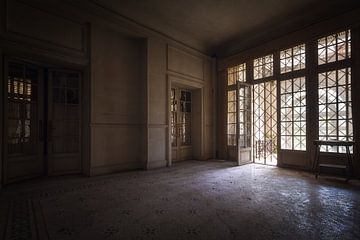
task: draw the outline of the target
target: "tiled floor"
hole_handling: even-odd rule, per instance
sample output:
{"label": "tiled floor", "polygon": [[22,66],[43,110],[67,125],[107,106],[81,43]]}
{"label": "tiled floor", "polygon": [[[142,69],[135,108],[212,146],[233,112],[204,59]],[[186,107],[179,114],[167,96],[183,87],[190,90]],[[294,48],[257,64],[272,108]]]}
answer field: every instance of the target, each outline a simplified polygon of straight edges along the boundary
{"label": "tiled floor", "polygon": [[211,161],[207,162],[190,161],[177,164],[171,168],[148,171],[136,171],[92,178],[78,177],[64,177],[30,181],[9,186],[0,193],[0,224],[4,239],[136,239],[301,239],[360,239],[360,188],[357,182],[346,183],[341,180],[327,180],[323,178],[315,180],[314,176],[308,173],[254,164],[237,167],[229,162]]}

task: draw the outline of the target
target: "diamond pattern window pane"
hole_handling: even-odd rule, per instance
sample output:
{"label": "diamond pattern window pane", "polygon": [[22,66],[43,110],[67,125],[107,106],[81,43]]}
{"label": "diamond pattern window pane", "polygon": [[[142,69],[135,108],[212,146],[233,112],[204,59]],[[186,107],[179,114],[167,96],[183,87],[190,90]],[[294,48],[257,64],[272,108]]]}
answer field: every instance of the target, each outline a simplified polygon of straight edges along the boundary
{"label": "diamond pattern window pane", "polygon": [[[277,120],[276,116],[277,114],[276,107],[277,101],[276,94],[277,90],[276,85],[276,81],[268,81],[270,82],[260,83],[253,86],[253,147],[254,161],[258,163],[269,164],[276,164],[277,158],[277,130]],[[285,109],[282,114],[288,114]]]}
{"label": "diamond pattern window pane", "polygon": [[[280,121],[281,123],[281,149],[293,150],[297,150],[306,151],[306,94],[305,77],[293,78],[295,79],[284,80],[280,82],[281,89],[280,93],[281,93],[280,99],[281,99],[280,105],[281,117]],[[297,49],[300,53],[302,50]]]}
{"label": "diamond pattern window pane", "polygon": [[[330,140],[342,140],[347,141],[351,140],[353,136],[352,123],[352,116],[351,91],[351,68],[345,68],[337,70],[321,73],[319,73],[319,88],[318,92],[319,100],[319,139]],[[321,151],[332,152],[338,152],[342,153],[344,149],[336,147],[321,147]],[[343,36],[341,42],[345,42],[344,37]],[[332,37],[330,41],[333,41]]]}
{"label": "diamond pattern window pane", "polygon": [[272,54],[254,60],[253,63],[254,79],[259,79],[272,76],[273,74],[273,56]]}
{"label": "diamond pattern window pane", "polygon": [[337,33],[329,35],[329,36],[318,39],[318,64],[320,65],[338,61],[350,58],[351,56],[351,34],[350,30],[346,30],[348,31],[344,31]]}
{"label": "diamond pattern window pane", "polygon": [[244,63],[234,67],[228,68],[228,85],[235,85],[237,81],[238,82],[246,82],[246,64]]}
{"label": "diamond pattern window pane", "polygon": [[302,44],[282,51],[280,51],[280,71],[281,73],[285,73],[302,69],[306,68],[305,67],[305,58],[306,60],[305,51],[305,44]]}

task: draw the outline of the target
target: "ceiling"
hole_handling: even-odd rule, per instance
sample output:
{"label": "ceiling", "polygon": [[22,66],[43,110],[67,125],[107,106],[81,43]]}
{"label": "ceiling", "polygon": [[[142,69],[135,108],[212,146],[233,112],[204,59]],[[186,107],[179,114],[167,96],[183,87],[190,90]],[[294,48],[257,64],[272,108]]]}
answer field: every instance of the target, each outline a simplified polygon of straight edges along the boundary
{"label": "ceiling", "polygon": [[263,41],[267,41],[293,31],[303,28],[312,24],[360,7],[360,0],[88,0],[98,5],[172,38],[192,47],[211,55],[225,56],[250,47],[254,44],[259,44]]}

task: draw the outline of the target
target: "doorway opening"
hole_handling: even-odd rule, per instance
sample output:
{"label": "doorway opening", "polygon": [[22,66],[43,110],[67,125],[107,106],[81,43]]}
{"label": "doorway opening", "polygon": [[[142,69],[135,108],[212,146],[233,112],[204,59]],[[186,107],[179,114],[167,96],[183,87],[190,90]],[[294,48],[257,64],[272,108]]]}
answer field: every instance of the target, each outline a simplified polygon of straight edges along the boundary
{"label": "doorway opening", "polygon": [[277,101],[276,97],[277,93],[276,81],[273,80],[253,85],[253,118],[252,122],[253,128],[252,143],[253,161],[257,163],[269,165],[277,165]]}
{"label": "doorway opening", "polygon": [[8,60],[5,64],[5,79],[7,87],[4,91],[4,169],[4,184],[26,179],[43,176],[76,173],[81,173],[82,168],[81,157],[81,88],[82,72],[74,70],[44,67],[18,60]]}

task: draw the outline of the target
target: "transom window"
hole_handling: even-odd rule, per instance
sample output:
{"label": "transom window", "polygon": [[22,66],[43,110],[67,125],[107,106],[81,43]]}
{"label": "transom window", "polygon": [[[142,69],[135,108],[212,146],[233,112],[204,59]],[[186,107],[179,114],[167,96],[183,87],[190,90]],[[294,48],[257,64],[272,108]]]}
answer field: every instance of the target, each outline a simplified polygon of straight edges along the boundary
{"label": "transom window", "polygon": [[337,61],[347,59],[351,57],[351,35],[350,30],[346,30],[348,31],[345,31],[330,35],[326,37],[320,38],[318,41],[318,64],[320,65]]}
{"label": "transom window", "polygon": [[280,86],[281,102],[280,106],[281,110],[281,149],[296,150],[306,150],[306,95],[305,76],[297,78],[281,81]]}
{"label": "transom window", "polygon": [[273,76],[273,55],[271,54],[266,56],[264,56],[256,59],[255,58],[253,63],[254,79],[259,79],[267,77]]}
{"label": "transom window", "polygon": [[234,67],[228,68],[228,85],[233,85],[237,83],[235,82],[246,82],[246,64],[244,63]]}
{"label": "transom window", "polygon": [[280,71],[281,73],[285,73],[302,69],[306,68],[305,67],[305,44],[302,44],[282,51],[280,51]]}

